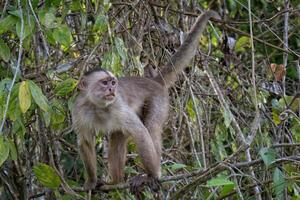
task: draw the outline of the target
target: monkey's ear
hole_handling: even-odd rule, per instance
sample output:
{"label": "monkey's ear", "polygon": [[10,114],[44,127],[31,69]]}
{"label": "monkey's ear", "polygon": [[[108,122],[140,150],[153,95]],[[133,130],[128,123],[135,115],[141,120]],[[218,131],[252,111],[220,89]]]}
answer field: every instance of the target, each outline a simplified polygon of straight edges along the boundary
{"label": "monkey's ear", "polygon": [[80,90],[87,90],[87,85],[88,87],[87,81],[85,77],[82,77],[79,82],[77,86]]}

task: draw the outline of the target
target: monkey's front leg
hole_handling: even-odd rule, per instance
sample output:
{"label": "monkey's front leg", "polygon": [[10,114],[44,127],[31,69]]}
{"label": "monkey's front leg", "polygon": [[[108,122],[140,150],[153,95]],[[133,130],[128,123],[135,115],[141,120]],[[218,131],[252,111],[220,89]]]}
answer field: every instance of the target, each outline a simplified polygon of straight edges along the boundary
{"label": "monkey's front leg", "polygon": [[87,174],[87,178],[85,182],[84,187],[85,190],[89,190],[94,189],[97,183],[97,161],[95,149],[95,136],[90,136],[92,137],[80,137],[79,142],[79,147],[81,159],[83,160],[84,164]]}

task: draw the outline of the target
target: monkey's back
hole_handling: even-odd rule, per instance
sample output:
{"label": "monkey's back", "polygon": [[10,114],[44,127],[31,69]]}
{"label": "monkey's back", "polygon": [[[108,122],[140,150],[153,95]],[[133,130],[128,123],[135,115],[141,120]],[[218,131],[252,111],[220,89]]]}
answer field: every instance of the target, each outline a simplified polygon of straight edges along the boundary
{"label": "monkey's back", "polygon": [[168,104],[168,92],[167,88],[161,85],[157,82],[151,79],[143,77],[120,77],[119,80],[120,93],[121,95],[123,100],[133,109],[140,115],[142,109],[150,104],[159,106],[160,105]]}

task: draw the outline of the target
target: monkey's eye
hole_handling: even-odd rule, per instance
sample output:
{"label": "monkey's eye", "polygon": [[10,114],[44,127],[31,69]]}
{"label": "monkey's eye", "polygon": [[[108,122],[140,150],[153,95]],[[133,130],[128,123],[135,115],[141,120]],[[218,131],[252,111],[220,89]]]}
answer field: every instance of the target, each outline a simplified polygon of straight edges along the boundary
{"label": "monkey's eye", "polygon": [[116,83],[117,82],[113,80],[112,83],[112,85],[115,85]]}
{"label": "monkey's eye", "polygon": [[103,86],[104,85],[107,85],[108,83],[108,81],[102,81]]}

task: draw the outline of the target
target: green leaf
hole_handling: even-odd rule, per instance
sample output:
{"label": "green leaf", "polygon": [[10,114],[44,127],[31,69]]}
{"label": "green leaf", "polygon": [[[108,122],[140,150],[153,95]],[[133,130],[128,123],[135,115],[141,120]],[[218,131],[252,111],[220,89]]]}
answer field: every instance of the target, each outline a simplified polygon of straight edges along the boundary
{"label": "green leaf", "polygon": [[56,6],[56,7],[60,5],[62,0],[51,0],[51,4],[54,6]]}
{"label": "green leaf", "polygon": [[6,62],[8,62],[10,60],[11,54],[10,50],[7,44],[0,38],[0,58],[1,58]]}
{"label": "green leaf", "polygon": [[230,193],[234,190],[234,184],[230,184],[228,185],[224,185],[221,191],[220,192],[220,197],[225,196]]}
{"label": "green leaf", "polygon": [[168,166],[169,169],[172,170],[177,170],[186,168],[187,166],[183,164],[179,163],[175,163],[173,164]]}
{"label": "green leaf", "polygon": [[194,110],[194,105],[192,99],[189,99],[187,103],[186,110],[187,108],[187,112],[189,116],[192,120],[193,121],[197,120],[196,119],[196,114]]}
{"label": "green leaf", "polygon": [[48,29],[45,29],[45,34],[47,41],[48,42],[52,45],[56,45],[56,40],[54,39],[52,30]]}
{"label": "green leaf", "polygon": [[4,140],[3,136],[0,135],[0,168],[4,162],[5,162],[9,155],[9,147]]}
{"label": "green leaf", "polygon": [[63,102],[60,101],[56,99],[53,99],[51,102],[51,112],[50,110],[51,118],[51,123],[54,124],[60,124],[64,122],[65,118],[66,115],[64,105],[63,107]]}
{"label": "green leaf", "polygon": [[249,47],[250,45],[250,38],[246,36],[243,36],[239,38],[236,43],[235,47],[235,51],[237,52],[241,52],[245,51],[245,47]]}
{"label": "green leaf", "polygon": [[57,24],[55,23],[54,23],[56,19],[55,15],[54,14],[54,13],[49,12],[45,14],[45,21],[44,25],[48,28],[55,28]]}
{"label": "green leaf", "polygon": [[9,88],[11,85],[12,80],[8,78],[6,78],[0,81],[0,92],[8,92]]}
{"label": "green leaf", "polygon": [[[29,20],[25,18],[24,19],[24,28],[23,32],[22,39],[24,39],[32,34],[35,28],[35,22],[32,16],[31,17],[30,15]],[[19,38],[21,37],[21,19],[17,21],[16,28],[16,32]]]}
{"label": "green leaf", "polygon": [[69,94],[75,89],[77,84],[77,80],[70,78],[67,79],[60,83],[55,87],[54,92],[57,96],[65,96]]}
{"label": "green leaf", "polygon": [[8,112],[8,116],[10,120],[14,121],[18,119],[18,118],[22,116],[22,113],[20,109],[19,102],[19,97],[18,99],[20,83],[18,83],[13,86],[13,87],[9,104]]}
{"label": "green leaf", "polygon": [[68,47],[68,45],[69,47],[72,41],[72,37],[71,32],[67,26],[60,26],[62,27],[57,28],[54,30],[52,35],[55,40],[59,43],[63,45]]}
{"label": "green leaf", "polygon": [[18,135],[23,138],[26,132],[26,128],[22,121],[22,119],[21,121],[19,117],[18,119],[17,119],[13,122],[12,131],[14,133]]}
{"label": "green leaf", "polygon": [[11,140],[9,140],[7,144],[10,150],[10,158],[14,161],[18,160],[17,159],[17,152],[16,147],[13,141]]}
{"label": "green leaf", "polygon": [[111,6],[112,4],[111,5],[110,0],[104,0],[103,3],[104,7],[104,11],[107,12]]}
{"label": "green leaf", "polygon": [[287,186],[287,184],[285,180],[284,174],[282,172],[279,168],[276,168],[273,176],[273,187],[275,195],[275,199],[282,200],[280,199],[284,199],[284,190]]}
{"label": "green leaf", "polygon": [[[295,112],[297,112],[299,105],[300,101],[298,97],[295,101],[294,98],[294,96],[286,96],[282,98],[279,101],[279,105],[280,105],[282,109],[281,112],[285,110],[286,109],[286,105],[290,105],[289,109],[290,109]],[[292,102],[293,100],[293,104]]]}
{"label": "green leaf", "polygon": [[32,81],[27,81],[29,82],[29,86],[31,94],[35,102],[43,111],[47,112],[49,109],[49,107],[47,99],[42,92],[41,88],[38,86]]}
{"label": "green leaf", "polygon": [[39,1],[40,0],[33,0],[31,1],[33,9],[37,8]]}
{"label": "green leaf", "polygon": [[[287,77],[292,78],[290,79],[294,79],[299,81],[300,76],[299,78],[297,67],[289,67],[285,70],[287,70],[286,73]],[[299,42],[298,47],[300,46],[300,44]],[[299,41],[300,42],[300,40],[297,41]]]}
{"label": "green leaf", "polygon": [[73,0],[71,4],[70,8],[72,12],[77,12],[81,10],[81,2],[78,0]]}
{"label": "green leaf", "polygon": [[43,10],[39,11],[39,16],[41,24],[45,26],[45,27],[49,29],[52,28],[56,28],[57,26],[55,14],[55,10],[53,9],[49,9],[48,11],[48,8],[46,12],[46,10]]}
{"label": "green leaf", "polygon": [[278,111],[282,112],[282,108],[283,110],[284,108],[283,109],[279,103],[278,99],[273,99],[271,100],[272,108],[272,109],[276,109]]}
{"label": "green leaf", "polygon": [[65,194],[60,197],[61,199],[62,200],[73,200],[74,198],[74,197],[70,195]]}
{"label": "green leaf", "polygon": [[122,39],[117,37],[115,39],[115,44],[117,51],[119,55],[122,59],[122,63],[126,63],[125,62],[127,58],[127,50]]}
{"label": "green leaf", "polygon": [[297,121],[299,120],[293,119],[291,122],[291,126],[290,130],[295,138],[296,140],[296,142],[300,142],[300,122]]}
{"label": "green leaf", "polygon": [[104,54],[102,60],[102,64],[101,66],[102,68],[111,70],[115,75],[120,75],[121,73],[121,69],[120,56],[114,51],[109,51]]}
{"label": "green leaf", "polygon": [[60,178],[56,173],[54,169],[50,166],[46,164],[41,163],[33,167],[33,170],[35,175],[40,183],[47,187],[51,189],[57,189],[59,186],[61,182]]}
{"label": "green leaf", "polygon": [[4,105],[2,106],[0,106],[0,122],[3,117],[4,109],[5,109],[4,107],[6,100],[6,95],[10,86],[11,82],[12,81],[8,78],[6,78],[0,81],[0,105]]}
{"label": "green leaf", "polygon": [[272,109],[272,116],[273,122],[277,125],[279,125],[281,122],[281,120],[280,120],[278,112],[274,109]]}
{"label": "green leaf", "polygon": [[43,112],[43,116],[46,127],[49,127],[51,120],[51,115],[50,114],[51,110],[50,108],[50,112]]}
{"label": "green leaf", "polygon": [[21,18],[21,14],[19,10],[12,10],[14,11],[9,11],[7,12],[14,16],[20,18]]}
{"label": "green leaf", "polygon": [[30,108],[31,104],[31,96],[29,88],[29,85],[27,81],[22,81],[19,88],[19,101],[21,112],[24,113]]}
{"label": "green leaf", "polygon": [[211,187],[221,186],[230,185],[234,185],[234,182],[233,182],[227,179],[229,178],[222,176],[221,177],[215,178],[208,181],[207,182],[206,186]]}
{"label": "green leaf", "polygon": [[7,31],[12,29],[15,25],[17,21],[17,18],[11,15],[8,15],[8,16],[1,20],[0,21],[0,34],[5,33]]}
{"label": "green leaf", "polygon": [[103,15],[100,15],[96,17],[96,19],[95,23],[93,27],[93,31],[97,32],[98,30],[100,34],[106,32],[108,28],[107,23],[108,23],[107,20],[107,16]]}
{"label": "green leaf", "polygon": [[276,159],[276,153],[274,149],[270,148],[262,148],[259,152],[259,153],[263,160],[266,166],[269,167]]}
{"label": "green leaf", "polygon": [[224,123],[227,129],[229,127],[232,121],[233,117],[231,113],[231,112],[226,109],[227,110],[223,110]]}

